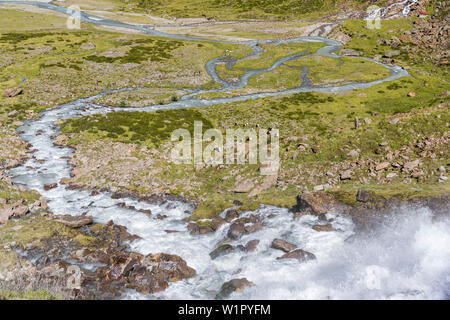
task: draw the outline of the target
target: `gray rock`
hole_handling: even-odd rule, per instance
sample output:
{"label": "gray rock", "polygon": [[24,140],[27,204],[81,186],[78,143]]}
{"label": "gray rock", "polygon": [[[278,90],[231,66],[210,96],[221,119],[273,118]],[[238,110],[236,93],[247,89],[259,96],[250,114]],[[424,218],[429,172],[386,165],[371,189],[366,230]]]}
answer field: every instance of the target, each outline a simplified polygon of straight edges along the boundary
{"label": "gray rock", "polygon": [[79,228],[83,226],[91,224],[93,221],[93,217],[91,216],[78,216],[64,215],[59,217],[55,220],[69,227],[74,228]]}
{"label": "gray rock", "polygon": [[260,240],[259,240],[255,239],[257,240],[252,240],[247,243],[245,247],[246,249],[246,251],[251,252],[255,251],[257,247],[260,242]]}
{"label": "gray rock", "polygon": [[244,224],[240,223],[232,223],[230,227],[228,233],[228,237],[235,240],[241,238],[245,231],[245,227]]}
{"label": "gray rock", "polygon": [[362,202],[365,203],[371,200],[371,197],[369,192],[364,190],[359,189],[357,192],[356,199],[358,202]]}
{"label": "gray rock", "polygon": [[383,57],[388,58],[392,58],[392,57],[400,55],[400,51],[398,50],[389,50],[391,51],[387,51],[384,55]]}
{"label": "gray rock", "polygon": [[228,244],[222,244],[214,250],[209,254],[211,258],[213,260],[220,256],[222,256],[231,253],[235,251],[235,249],[232,245]]}

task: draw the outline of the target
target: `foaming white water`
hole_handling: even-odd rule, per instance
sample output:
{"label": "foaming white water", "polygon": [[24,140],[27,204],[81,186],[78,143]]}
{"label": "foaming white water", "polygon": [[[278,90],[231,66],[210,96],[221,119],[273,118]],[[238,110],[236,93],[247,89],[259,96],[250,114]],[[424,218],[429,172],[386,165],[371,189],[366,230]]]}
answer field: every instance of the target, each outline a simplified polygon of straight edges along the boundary
{"label": "foaming white water", "polygon": [[[336,231],[330,232],[316,232],[310,227],[318,222],[317,217],[307,215],[295,222],[288,210],[271,207],[263,207],[258,210],[247,214],[259,215],[265,224],[264,230],[245,236],[232,244],[244,244],[253,239],[260,239],[257,251],[250,253],[239,251],[211,260],[207,253],[215,248],[207,246],[224,238],[227,226],[223,227],[217,234],[196,237],[185,235],[184,239],[192,237],[191,244],[197,248],[191,255],[186,252],[183,257],[189,264],[196,265],[199,274],[196,278],[174,284],[167,290],[159,294],[146,297],[130,293],[129,298],[196,299],[212,299],[223,282],[236,278],[245,277],[256,285],[229,297],[235,299],[449,299],[450,293],[450,221],[433,222],[431,213],[428,209],[412,210],[405,208],[396,212],[384,221],[381,227],[369,236],[348,238],[353,234],[354,226],[350,219],[336,214],[327,216],[336,220],[332,223]],[[317,256],[317,260],[301,264],[294,260],[276,260],[283,253],[270,247],[273,238],[281,238],[293,243],[305,250],[312,252]],[[177,242],[172,239],[167,241],[176,247],[171,250],[177,250]],[[145,248],[147,242],[143,240],[140,245],[141,249]]]}

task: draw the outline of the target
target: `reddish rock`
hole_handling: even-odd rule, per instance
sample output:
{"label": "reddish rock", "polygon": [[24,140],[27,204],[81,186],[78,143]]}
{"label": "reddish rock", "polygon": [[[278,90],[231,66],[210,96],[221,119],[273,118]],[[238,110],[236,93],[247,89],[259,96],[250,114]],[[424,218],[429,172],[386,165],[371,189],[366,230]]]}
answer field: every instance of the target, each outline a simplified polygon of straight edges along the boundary
{"label": "reddish rock", "polygon": [[281,250],[285,252],[289,252],[297,248],[298,247],[294,244],[293,244],[281,239],[274,239],[272,242],[271,247],[275,249]]}
{"label": "reddish rock", "polygon": [[44,185],[44,190],[48,191],[49,190],[53,189],[57,187],[57,184],[55,183],[51,184],[48,184]]}

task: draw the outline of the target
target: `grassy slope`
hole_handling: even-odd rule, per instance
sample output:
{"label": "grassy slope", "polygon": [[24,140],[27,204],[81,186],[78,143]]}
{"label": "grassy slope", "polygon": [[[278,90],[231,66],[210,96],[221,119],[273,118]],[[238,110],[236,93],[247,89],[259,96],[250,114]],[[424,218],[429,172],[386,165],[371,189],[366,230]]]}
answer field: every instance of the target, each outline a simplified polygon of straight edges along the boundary
{"label": "grassy slope", "polygon": [[[195,18],[202,17],[210,19],[223,20],[253,19],[294,20],[312,18],[339,13],[347,9],[351,9],[364,8],[369,2],[365,0],[304,0],[300,1],[292,0],[195,0],[188,1],[180,0],[132,0],[128,1],[118,0],[102,0],[98,1],[88,0],[68,0],[58,5],[68,6],[71,5],[78,5],[83,9],[117,11],[123,11],[143,13],[148,13],[159,16],[166,16],[186,18]],[[379,1],[380,4],[385,1]]]}
{"label": "grassy slope", "polygon": [[285,0],[249,0],[245,1],[237,0],[195,0],[187,2],[180,0],[135,0],[136,8],[159,14],[166,14],[179,17],[204,17],[222,20],[233,19],[259,19],[263,18],[284,19],[295,19],[307,17],[310,18],[338,12],[344,7],[354,7],[359,6],[366,1],[317,0],[305,0],[301,1]]}
{"label": "grassy slope", "polygon": [[[217,128],[223,129],[247,124],[247,128],[259,126],[280,128],[282,167],[277,187],[273,187],[253,199],[244,194],[233,194],[235,181],[238,176],[254,179],[257,183],[262,181],[257,166],[224,166],[195,169],[192,165],[176,166],[163,159],[154,165],[162,170],[155,175],[165,182],[158,186],[166,191],[201,199],[201,203],[193,217],[210,216],[231,205],[233,199],[243,200],[247,209],[262,203],[290,206],[295,200],[295,196],[305,187],[311,188],[316,185],[333,181],[338,188],[333,190],[345,199],[347,194],[354,194],[357,188],[366,188],[384,196],[408,197],[425,196],[449,192],[449,183],[437,184],[438,167],[445,164],[449,156],[446,145],[435,145],[434,159],[427,156],[423,158],[415,145],[428,137],[442,137],[447,130],[450,118],[447,98],[438,96],[447,89],[448,77],[441,72],[431,73],[433,66],[423,61],[410,70],[411,76],[363,90],[333,94],[300,94],[224,105],[188,111],[194,113],[199,111],[198,119],[206,119]],[[363,51],[365,55],[370,56],[392,49],[375,42],[380,37],[400,36],[400,25],[407,29],[411,26],[403,20],[388,21],[378,35],[364,28],[362,21],[345,22],[342,28],[354,38],[346,47]],[[392,151],[398,150],[401,155],[411,159],[424,158],[420,169],[425,173],[416,179],[394,167],[383,171],[380,177],[369,176],[369,162],[379,163],[384,161],[388,150],[378,147],[384,141]],[[354,161],[347,156],[348,151],[360,149],[360,156],[351,181],[336,181],[339,171],[351,167]],[[348,77],[355,81],[358,76],[350,72],[354,64],[361,69],[359,59],[345,57],[342,74],[335,74],[336,78]],[[406,66],[423,59],[407,54],[407,43],[401,46],[402,53],[395,62]],[[354,117],[370,119],[371,123],[354,130]],[[305,151],[297,152],[299,141],[309,146]],[[393,126],[388,122],[397,116],[401,118],[399,124]],[[82,134],[77,142],[89,143],[93,139],[85,140],[86,136]],[[79,132],[73,125],[66,127],[67,132]],[[396,177],[387,180],[386,175],[392,172],[398,173]],[[151,192],[153,187],[142,187],[139,192]],[[363,79],[370,80],[373,74],[362,74]],[[413,90],[417,97],[411,98],[406,95]],[[317,70],[312,76],[320,74],[321,66],[316,66]],[[109,134],[107,129],[101,134]]]}

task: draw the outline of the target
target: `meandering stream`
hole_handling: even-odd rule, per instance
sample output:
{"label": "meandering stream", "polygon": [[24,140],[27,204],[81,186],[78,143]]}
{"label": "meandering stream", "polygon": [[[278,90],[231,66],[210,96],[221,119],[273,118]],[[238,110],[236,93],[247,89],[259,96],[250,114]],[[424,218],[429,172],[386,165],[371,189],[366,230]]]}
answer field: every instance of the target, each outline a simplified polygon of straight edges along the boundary
{"label": "meandering stream", "polygon": [[[251,94],[217,99],[196,99],[195,95],[211,91],[194,91],[175,103],[137,108],[111,108],[93,104],[98,97],[133,88],[114,90],[65,104],[43,112],[40,118],[25,122],[18,130],[22,139],[31,144],[36,153],[21,166],[11,170],[15,182],[37,191],[48,199],[50,209],[54,214],[92,215],[97,222],[105,223],[111,219],[117,224],[126,226],[130,233],[139,235],[143,239],[131,243],[131,249],[144,254],[162,252],[179,255],[198,272],[195,278],[172,284],[162,293],[146,296],[131,291],[123,298],[157,299],[212,299],[225,280],[246,277],[256,285],[232,296],[244,299],[344,299],[429,298],[442,299],[449,298],[450,266],[450,225],[449,221],[432,222],[432,213],[427,209],[400,212],[373,236],[348,240],[354,233],[354,225],[350,218],[335,213],[326,215],[336,231],[316,232],[310,226],[325,223],[308,214],[295,222],[287,209],[265,206],[243,215],[257,214],[265,225],[263,229],[232,242],[233,245],[244,244],[253,239],[261,240],[256,250],[250,253],[239,251],[211,260],[209,254],[225,236],[229,224],[223,225],[216,233],[204,235],[189,235],[184,220],[194,209],[184,202],[170,201],[160,204],[152,204],[129,198],[115,199],[106,191],[93,196],[90,191],[70,190],[61,185],[48,191],[43,186],[70,176],[71,166],[67,163],[73,149],[55,146],[52,138],[60,132],[54,121],[101,113],[120,111],[148,111],[200,107],[299,92],[330,92],[364,88],[409,75],[406,71],[397,66],[382,65],[392,73],[388,78],[367,83],[355,83],[338,86],[314,86],[307,80],[298,88],[275,92]],[[250,70],[236,83],[229,83],[219,78],[214,67],[221,58],[216,58],[206,63],[206,70],[222,87],[213,91],[228,91],[245,87],[252,76],[275,69],[286,61],[305,57],[308,51],[279,59],[268,69]],[[319,37],[302,37],[294,39],[272,41],[266,40],[239,42],[219,41],[244,44],[253,47],[252,57],[261,54],[262,50],[256,43],[321,42],[327,44],[316,53],[339,59],[335,52],[342,46],[339,42]],[[316,255],[317,260],[301,264],[294,260],[276,260],[282,253],[269,247],[274,238],[282,238]],[[82,12],[81,18],[85,22],[143,31],[152,35],[184,40],[212,41],[198,38],[175,35],[97,17]],[[65,13],[66,9],[52,4],[14,1],[0,1],[0,3],[20,3]],[[152,216],[117,205],[121,202],[139,209],[151,209]],[[168,217],[162,220],[155,218],[158,212]],[[164,230],[179,231],[169,233]]]}

